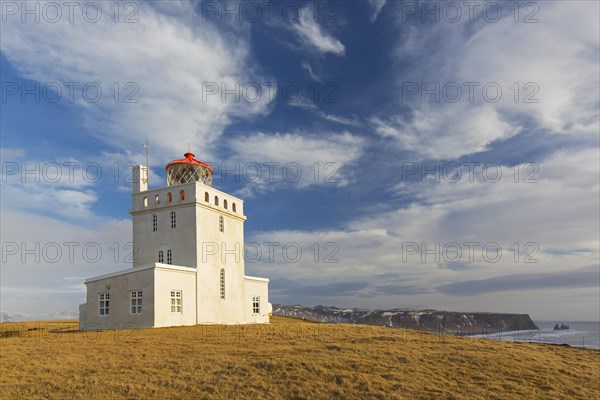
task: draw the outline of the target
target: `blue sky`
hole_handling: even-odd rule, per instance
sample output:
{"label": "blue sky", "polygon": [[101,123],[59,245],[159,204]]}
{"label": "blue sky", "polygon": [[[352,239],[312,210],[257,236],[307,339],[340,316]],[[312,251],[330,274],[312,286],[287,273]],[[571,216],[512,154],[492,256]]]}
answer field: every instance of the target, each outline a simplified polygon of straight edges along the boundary
{"label": "blue sky", "polygon": [[[74,311],[84,299],[84,278],[126,268],[126,243],[131,241],[130,190],[126,177],[130,163],[145,163],[143,140],[150,140],[151,187],[161,187],[165,181],[164,164],[190,150],[216,168],[213,186],[245,199],[246,239],[264,249],[261,261],[246,263],[247,274],[269,277],[272,303],[382,308],[405,307],[529,313],[536,319],[597,320],[600,312],[599,231],[599,83],[598,2],[520,2],[482,2],[471,10],[460,2],[280,2],[267,7],[261,3],[168,2],[76,4],[71,21],[68,10],[33,1],[33,14],[26,14],[19,3],[3,4],[0,58],[2,88],[1,115],[2,183],[2,312]],[[280,249],[287,243],[298,244],[304,254],[297,262],[286,262]],[[97,243],[104,253],[96,263],[85,259],[80,250],[87,243]],[[268,260],[266,242],[280,242],[273,260]],[[64,242],[80,243],[70,261]],[[53,243],[57,243],[63,254],[53,259]],[[471,260],[468,245],[477,241]],[[24,248],[41,254],[39,261]],[[454,257],[457,243],[463,254]]]}

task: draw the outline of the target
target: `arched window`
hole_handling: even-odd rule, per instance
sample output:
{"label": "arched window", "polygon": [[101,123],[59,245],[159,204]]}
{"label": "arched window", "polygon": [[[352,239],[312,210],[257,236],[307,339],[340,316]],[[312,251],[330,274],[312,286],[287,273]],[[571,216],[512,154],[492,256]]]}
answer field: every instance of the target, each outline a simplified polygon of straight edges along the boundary
{"label": "arched window", "polygon": [[158,218],[156,214],[153,214],[152,217],[152,229],[155,233],[157,231],[158,223]]}
{"label": "arched window", "polygon": [[167,250],[166,259],[166,264],[172,265],[172,250],[170,249]]}
{"label": "arched window", "polygon": [[224,204],[224,208],[227,209],[228,207],[228,203],[226,199],[224,199],[223,204]]}
{"label": "arched window", "polygon": [[223,216],[219,216],[219,230],[220,232],[224,232],[224,220]]}
{"label": "arched window", "polygon": [[156,194],[155,197],[155,204],[158,204],[156,205],[160,204],[160,198],[159,194]]}
{"label": "arched window", "polygon": [[160,263],[164,263],[164,254],[163,250],[159,250],[158,255],[158,262]]}
{"label": "arched window", "polygon": [[183,200],[181,201],[185,200],[185,192],[186,191],[182,190],[180,192],[180,200]]}
{"label": "arched window", "polygon": [[209,202],[209,193],[207,192],[205,192],[205,197],[204,195],[205,202]]}
{"label": "arched window", "polygon": [[143,207],[147,207],[148,205],[148,199],[149,198],[145,197],[143,199]]}
{"label": "arched window", "polygon": [[221,299],[225,299],[225,269],[221,268],[223,269],[220,269],[220,297]]}
{"label": "arched window", "polygon": [[170,215],[171,219],[171,228],[176,228],[176,213],[175,211],[171,211]]}
{"label": "arched window", "polygon": [[167,195],[168,202],[171,203],[172,201],[172,194],[170,191]]}
{"label": "arched window", "polygon": [[215,196],[214,203],[217,207],[219,204],[219,200],[218,196]]}
{"label": "arched window", "polygon": [[232,203],[232,210],[235,214],[236,210],[236,204],[234,203]]}

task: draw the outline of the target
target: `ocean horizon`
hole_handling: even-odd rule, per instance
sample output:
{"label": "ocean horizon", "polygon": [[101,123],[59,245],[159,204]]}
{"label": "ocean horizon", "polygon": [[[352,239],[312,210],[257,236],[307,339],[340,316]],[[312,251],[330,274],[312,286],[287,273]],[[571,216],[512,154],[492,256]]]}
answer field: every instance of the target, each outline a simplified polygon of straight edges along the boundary
{"label": "ocean horizon", "polygon": [[[539,330],[526,330],[499,332],[491,334],[483,334],[473,335],[473,337],[512,341],[529,342],[535,342],[562,345],[566,344],[575,347],[582,347],[587,348],[600,349],[600,321],[539,321],[534,321]],[[560,325],[563,324],[570,326],[568,330],[553,330],[556,324]]]}

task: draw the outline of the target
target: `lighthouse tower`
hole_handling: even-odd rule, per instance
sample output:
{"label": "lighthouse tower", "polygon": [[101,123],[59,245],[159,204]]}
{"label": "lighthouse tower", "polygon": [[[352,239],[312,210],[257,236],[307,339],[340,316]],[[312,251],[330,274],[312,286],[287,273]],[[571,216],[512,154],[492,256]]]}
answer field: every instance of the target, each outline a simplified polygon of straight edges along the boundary
{"label": "lighthouse tower", "polygon": [[270,305],[268,301],[268,279],[245,276],[244,253],[244,223],[246,219],[242,200],[212,187],[213,170],[211,166],[196,159],[194,153],[188,152],[183,158],[169,162],[166,166],[166,187],[148,190],[148,167],[140,165],[133,167],[132,204],[130,211],[133,222],[133,269],[87,279],[87,303],[80,306],[80,324],[83,329],[102,329],[110,324],[133,320],[141,326],[170,326],[206,323],[260,323],[269,321]]}

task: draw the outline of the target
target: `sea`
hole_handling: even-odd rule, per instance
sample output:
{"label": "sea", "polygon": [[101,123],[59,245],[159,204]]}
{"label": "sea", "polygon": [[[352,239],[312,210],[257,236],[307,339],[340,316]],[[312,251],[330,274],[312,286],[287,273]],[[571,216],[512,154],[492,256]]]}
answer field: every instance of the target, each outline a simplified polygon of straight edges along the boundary
{"label": "sea", "polygon": [[[503,332],[493,334],[473,335],[476,337],[483,337],[491,339],[515,341],[534,342],[557,344],[565,344],[576,347],[582,347],[594,349],[600,349],[600,321],[534,321],[539,330],[527,330]],[[560,325],[562,324],[570,326],[568,330],[555,330],[553,329],[556,324]]]}

